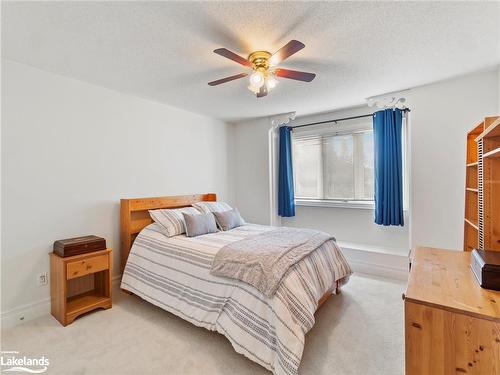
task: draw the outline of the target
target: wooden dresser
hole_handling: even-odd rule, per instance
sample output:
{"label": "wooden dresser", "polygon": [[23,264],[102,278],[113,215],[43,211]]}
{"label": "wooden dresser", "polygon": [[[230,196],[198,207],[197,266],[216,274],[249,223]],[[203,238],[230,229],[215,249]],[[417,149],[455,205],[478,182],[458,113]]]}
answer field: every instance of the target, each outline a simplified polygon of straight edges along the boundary
{"label": "wooden dresser", "polygon": [[471,253],[430,248],[418,248],[413,255],[412,263],[407,290],[403,297],[405,301],[405,331],[406,375],[438,375],[443,374],[500,375],[500,292],[480,288],[469,267]]}

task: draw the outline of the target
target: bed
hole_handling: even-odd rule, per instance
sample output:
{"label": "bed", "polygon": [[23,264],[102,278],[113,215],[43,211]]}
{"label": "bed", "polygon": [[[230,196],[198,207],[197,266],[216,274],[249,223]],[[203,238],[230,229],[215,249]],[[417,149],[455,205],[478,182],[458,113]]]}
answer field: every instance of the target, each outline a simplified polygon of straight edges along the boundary
{"label": "bed", "polygon": [[316,250],[293,266],[282,280],[273,297],[266,296],[250,285],[238,280],[214,276],[210,273],[211,263],[218,251],[228,244],[273,230],[273,227],[249,224],[226,231],[189,238],[184,235],[168,237],[162,233],[157,224],[153,223],[148,213],[150,209],[185,207],[199,201],[216,201],[216,194],[210,194],[121,200],[121,264],[123,273],[121,285],[122,289],[139,297],[196,325],[223,334],[231,343],[236,352],[242,354],[276,374],[297,374],[303,351],[306,334],[315,323],[314,312],[334,293],[339,293],[340,286],[347,281],[352,272],[335,241],[327,241]]}

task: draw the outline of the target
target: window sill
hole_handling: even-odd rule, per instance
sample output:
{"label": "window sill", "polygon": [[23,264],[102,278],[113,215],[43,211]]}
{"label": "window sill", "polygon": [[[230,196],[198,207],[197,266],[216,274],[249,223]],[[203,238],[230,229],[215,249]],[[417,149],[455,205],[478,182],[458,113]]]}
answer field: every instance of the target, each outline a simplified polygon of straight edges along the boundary
{"label": "window sill", "polygon": [[321,207],[351,208],[359,209],[363,209],[374,210],[374,201],[346,201],[322,200],[300,199],[296,199],[294,203],[298,206]]}

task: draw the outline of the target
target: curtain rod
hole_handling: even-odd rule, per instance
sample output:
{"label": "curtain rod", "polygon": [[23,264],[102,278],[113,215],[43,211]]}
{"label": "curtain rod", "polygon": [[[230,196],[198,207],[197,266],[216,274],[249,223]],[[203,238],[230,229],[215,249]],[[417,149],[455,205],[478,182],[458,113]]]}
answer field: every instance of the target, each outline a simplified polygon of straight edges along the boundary
{"label": "curtain rod", "polygon": [[[311,123],[300,125],[294,126],[290,126],[291,129],[299,128],[309,126],[322,124],[334,122],[335,123],[341,121],[343,121],[355,119],[368,117],[372,117],[373,113],[371,114],[361,115],[343,118],[329,120],[318,122]],[[410,112],[410,108],[405,108],[400,110],[403,112]]]}

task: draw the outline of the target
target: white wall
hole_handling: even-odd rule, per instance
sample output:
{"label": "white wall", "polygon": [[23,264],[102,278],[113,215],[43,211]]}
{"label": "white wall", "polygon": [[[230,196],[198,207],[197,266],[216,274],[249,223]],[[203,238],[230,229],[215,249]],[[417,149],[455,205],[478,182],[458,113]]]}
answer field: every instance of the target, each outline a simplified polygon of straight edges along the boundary
{"label": "white wall", "polygon": [[223,122],[42,71],[14,62],[2,60],[2,265],[2,312],[27,304],[45,300],[49,297],[49,286],[37,287],[35,275],[49,270],[48,255],[54,240],[88,234],[103,236],[114,250],[115,275],[119,270],[119,198],[210,192],[217,192],[222,199],[231,200],[228,184],[228,126]]}
{"label": "white wall", "polygon": [[238,207],[245,219],[249,222],[270,225],[270,204],[269,200],[270,194],[269,171],[269,144],[268,139],[269,135],[270,123],[269,118],[260,118],[253,120],[234,124],[234,157],[235,163],[232,183],[234,195]]}
{"label": "white wall", "polygon": [[[412,110],[410,124],[410,159],[411,163],[410,200],[410,216],[411,226],[387,228],[373,224],[373,210],[337,208],[297,207],[295,218],[282,219],[283,225],[317,228],[332,233],[338,240],[407,249],[411,246],[424,245],[458,249],[462,248],[465,171],[465,133],[484,116],[494,115],[498,108],[498,69],[476,73],[416,88],[405,94]],[[251,222],[269,223],[268,135],[269,119],[263,118],[235,124],[235,147],[239,173],[235,175],[235,197],[243,215]],[[372,110],[366,106],[329,113],[299,118],[293,124],[366,113]]]}
{"label": "white wall", "polygon": [[466,133],[478,123],[484,116],[498,115],[498,69],[492,69],[413,89],[407,96],[408,102],[412,109],[411,116],[412,161],[411,208],[411,247],[422,245],[455,249],[463,249],[463,229],[466,149]]}

